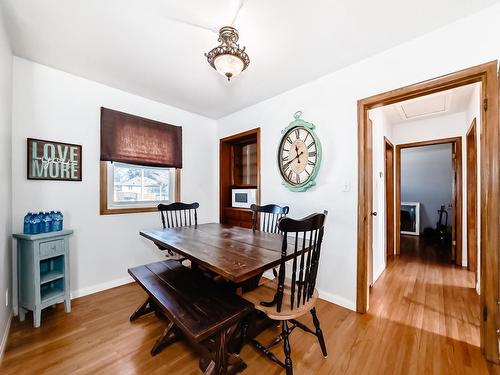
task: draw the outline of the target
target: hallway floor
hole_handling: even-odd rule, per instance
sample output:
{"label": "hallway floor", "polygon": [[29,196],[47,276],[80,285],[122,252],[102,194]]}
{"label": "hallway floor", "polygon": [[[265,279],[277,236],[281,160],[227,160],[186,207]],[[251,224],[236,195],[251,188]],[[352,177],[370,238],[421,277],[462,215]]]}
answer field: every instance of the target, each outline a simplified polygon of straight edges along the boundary
{"label": "hallway floor", "polygon": [[409,373],[467,373],[473,367],[478,366],[475,373],[481,373],[480,344],[480,320],[479,296],[474,290],[475,280],[474,273],[451,264],[449,249],[443,247],[438,243],[411,236],[401,236],[401,255],[390,261],[386,270],[372,288],[370,304],[370,314],[381,320],[385,319],[405,325],[402,327],[392,328],[383,333],[383,340],[390,342],[389,346],[400,346],[397,362],[402,361],[406,364]]}

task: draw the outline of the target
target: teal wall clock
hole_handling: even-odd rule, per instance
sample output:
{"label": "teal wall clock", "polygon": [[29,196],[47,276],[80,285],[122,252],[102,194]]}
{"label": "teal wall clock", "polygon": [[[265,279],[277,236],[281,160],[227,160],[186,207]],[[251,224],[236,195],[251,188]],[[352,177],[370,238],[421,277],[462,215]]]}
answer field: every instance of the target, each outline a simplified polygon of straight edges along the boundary
{"label": "teal wall clock", "polygon": [[283,135],[280,142],[277,155],[277,160],[280,173],[283,180],[282,184],[292,191],[297,192],[302,192],[315,185],[315,179],[318,173],[321,162],[321,144],[318,137],[314,131],[315,125],[301,119],[302,111],[297,111],[294,115],[294,120],[286,128],[281,131]]}

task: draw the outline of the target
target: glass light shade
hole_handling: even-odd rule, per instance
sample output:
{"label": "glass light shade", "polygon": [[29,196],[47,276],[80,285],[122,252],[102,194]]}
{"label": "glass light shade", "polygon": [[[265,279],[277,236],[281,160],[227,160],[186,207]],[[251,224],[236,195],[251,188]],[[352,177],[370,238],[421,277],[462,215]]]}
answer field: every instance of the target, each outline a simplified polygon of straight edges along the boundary
{"label": "glass light shade", "polygon": [[229,79],[236,76],[240,74],[244,68],[244,64],[243,60],[236,56],[228,54],[224,54],[217,57],[214,61],[214,65],[217,71],[222,75]]}

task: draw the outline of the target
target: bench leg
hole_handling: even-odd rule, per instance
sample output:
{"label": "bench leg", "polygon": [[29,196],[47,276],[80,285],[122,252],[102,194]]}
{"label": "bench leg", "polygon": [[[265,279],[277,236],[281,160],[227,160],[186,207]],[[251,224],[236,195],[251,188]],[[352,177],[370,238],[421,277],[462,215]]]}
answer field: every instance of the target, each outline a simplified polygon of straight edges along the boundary
{"label": "bench leg", "polygon": [[133,321],[137,319],[142,316],[154,311],[153,306],[153,302],[152,300],[149,296],[146,301],[138,308],[135,311],[130,317],[130,321]]}
{"label": "bench leg", "polygon": [[167,327],[162,334],[157,340],[150,352],[152,356],[154,356],[161,352],[164,348],[180,339],[180,337],[177,331],[176,327],[173,322],[170,322]]}

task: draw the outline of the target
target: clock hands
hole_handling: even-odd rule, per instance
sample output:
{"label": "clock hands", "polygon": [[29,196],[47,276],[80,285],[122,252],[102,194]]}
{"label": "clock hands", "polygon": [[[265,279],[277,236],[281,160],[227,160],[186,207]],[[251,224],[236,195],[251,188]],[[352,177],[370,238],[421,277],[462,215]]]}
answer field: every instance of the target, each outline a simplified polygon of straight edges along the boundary
{"label": "clock hands", "polygon": [[[294,160],[300,158],[299,157],[304,154],[304,151],[303,151],[298,154],[292,159],[283,165],[283,168],[289,167],[287,166],[290,165]],[[300,163],[300,159],[299,159],[299,163]]]}

